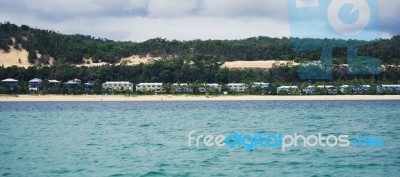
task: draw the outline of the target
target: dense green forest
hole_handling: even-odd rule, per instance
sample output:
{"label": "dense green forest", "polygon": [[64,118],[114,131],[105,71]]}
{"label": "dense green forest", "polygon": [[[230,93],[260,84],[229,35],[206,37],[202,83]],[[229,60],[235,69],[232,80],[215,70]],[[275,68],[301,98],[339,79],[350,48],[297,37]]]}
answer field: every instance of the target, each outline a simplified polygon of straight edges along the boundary
{"label": "dense green forest", "polygon": [[[158,38],[138,43],[134,42],[118,42],[106,39],[93,37],[89,35],[66,35],[47,30],[35,29],[25,25],[19,26],[8,22],[4,23],[0,23],[0,49],[7,51],[12,44],[16,48],[22,47],[29,52],[29,60],[32,64],[36,61],[43,61],[36,58],[36,51],[42,54],[54,57],[56,61],[75,63],[82,63],[84,57],[91,57],[96,61],[100,60],[111,63],[117,62],[123,57],[134,55],[146,56],[147,55],[163,57],[193,55],[214,56],[225,59],[229,61],[236,60],[294,60],[298,62],[312,60],[320,60],[322,52],[316,51],[296,52],[292,50],[292,42],[295,41],[300,48],[310,46],[320,46],[328,44],[343,44],[351,42],[360,45],[359,55],[368,56],[372,56],[379,59],[385,64],[400,64],[400,36],[396,36],[391,39],[384,39],[371,42],[359,41],[347,41],[336,39],[295,39],[285,38],[255,37],[238,40],[199,40],[185,41],[169,40]],[[347,51],[345,47],[339,45],[333,49],[334,64],[342,64],[346,63],[346,59]],[[15,43],[11,40],[15,38]]]}

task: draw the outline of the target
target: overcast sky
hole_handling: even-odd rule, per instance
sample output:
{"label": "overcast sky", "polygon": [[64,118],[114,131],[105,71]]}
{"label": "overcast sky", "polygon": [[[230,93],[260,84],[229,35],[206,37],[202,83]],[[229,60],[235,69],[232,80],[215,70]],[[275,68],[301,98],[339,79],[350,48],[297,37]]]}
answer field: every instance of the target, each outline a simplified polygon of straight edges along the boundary
{"label": "overcast sky", "polygon": [[[0,0],[0,22],[9,21],[18,25],[25,24],[36,28],[52,30],[67,34],[84,34],[116,40],[131,41],[142,41],[158,37],[181,40],[204,39],[240,39],[257,36],[284,37],[290,37],[291,32],[287,0]],[[372,26],[367,30],[378,32],[384,37],[400,34],[400,0],[379,0],[380,17],[380,26]],[[307,4],[318,0],[292,0],[296,1],[303,1]],[[311,26],[323,26],[324,23],[317,22]],[[379,1],[377,0],[366,0],[370,1]]]}

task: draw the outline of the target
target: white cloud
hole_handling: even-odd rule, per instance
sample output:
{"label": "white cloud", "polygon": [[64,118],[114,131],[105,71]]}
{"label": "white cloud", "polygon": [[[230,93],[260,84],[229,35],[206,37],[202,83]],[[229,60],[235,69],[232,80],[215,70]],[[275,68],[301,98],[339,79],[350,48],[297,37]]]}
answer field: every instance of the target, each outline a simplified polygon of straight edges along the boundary
{"label": "white cloud", "polygon": [[399,35],[400,33],[400,18],[399,20],[400,14],[400,10],[399,12],[400,6],[400,1],[382,0],[378,2],[380,2],[380,10],[381,16],[382,30],[384,34],[384,37],[395,35]]}
{"label": "white cloud", "polygon": [[36,10],[51,14],[55,14],[59,13],[64,14],[80,14],[91,13],[99,11],[103,9],[102,5],[96,3],[96,0],[67,0],[63,1],[47,0],[26,0],[26,5],[29,9]]}
{"label": "white cloud", "polygon": [[172,0],[174,1],[168,0],[149,0],[148,12],[150,17],[165,18],[169,18],[173,17],[175,18],[180,17],[184,17],[191,14],[189,13],[194,10],[197,6],[197,0]]}
{"label": "white cloud", "polygon": [[204,0],[203,7],[204,10],[200,14],[207,16],[220,16],[229,18],[236,17],[250,16],[261,17],[280,17],[287,18],[287,9],[285,0],[233,0],[235,1],[229,0]]}
{"label": "white cloud", "polygon": [[[58,31],[62,33],[73,34],[78,33],[109,38],[115,40],[124,40],[141,41],[156,37],[181,40],[200,39],[236,39],[262,35],[273,37],[290,36],[290,30],[286,0],[113,0],[13,0],[0,0],[0,22],[7,21],[21,25],[26,24],[34,27]],[[379,0],[382,14],[383,32],[385,36],[389,35],[400,34],[399,15],[400,1]]]}

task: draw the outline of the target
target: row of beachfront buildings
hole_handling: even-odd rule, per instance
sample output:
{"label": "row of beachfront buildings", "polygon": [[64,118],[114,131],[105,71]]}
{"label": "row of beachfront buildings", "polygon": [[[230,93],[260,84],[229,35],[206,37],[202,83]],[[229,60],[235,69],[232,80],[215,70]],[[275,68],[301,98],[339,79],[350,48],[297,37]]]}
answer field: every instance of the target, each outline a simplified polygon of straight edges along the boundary
{"label": "row of beachfront buildings", "polygon": [[[102,89],[109,90],[114,90],[123,91],[127,90],[130,91],[134,91],[134,84],[130,82],[126,81],[108,81],[102,84]],[[167,93],[163,83],[140,83],[135,86],[136,91],[146,92],[163,93]],[[62,84],[70,86],[82,86],[86,89],[94,89],[94,82],[90,81],[83,84],[80,79],[74,79],[66,82],[62,82],[57,80],[48,80],[48,84],[51,86],[56,86]],[[205,83],[197,86],[198,92],[201,93],[211,92],[222,93],[222,85],[215,83]],[[173,88],[173,93],[194,93],[194,87],[192,84],[184,83],[175,83],[170,86]],[[227,86],[230,92],[241,92],[243,93],[247,91],[247,86],[243,83],[228,83]],[[43,80],[36,78],[28,81],[28,89],[31,91],[40,91],[43,85]],[[7,85],[10,90],[13,90],[19,81],[11,78],[8,78],[1,81],[3,83]],[[252,87],[266,88],[269,87],[269,83],[259,82],[252,83]]]}
{"label": "row of beachfront buildings", "polygon": [[[313,95],[318,94],[335,95],[340,93],[341,94],[367,94],[373,92],[372,90],[371,92],[371,85],[362,85],[356,86],[344,85],[337,87],[336,87],[332,85],[318,85],[316,86],[309,86],[303,89],[299,89],[299,87],[297,86],[282,86],[277,88],[277,93],[280,94],[286,94],[293,95],[300,94]],[[378,85],[380,86],[376,86],[376,93],[379,94],[391,93],[392,94],[400,94],[400,85]]]}
{"label": "row of beachfront buildings", "polygon": [[[298,86],[281,86],[277,88],[277,94],[286,94],[291,95],[304,94],[308,95],[321,94],[334,95],[339,93],[344,94],[366,94],[371,89],[371,85],[364,85],[356,86],[344,85],[337,87],[330,85],[319,85],[315,86],[309,86],[300,90]],[[218,93],[222,93],[222,85],[215,83],[207,83],[194,86],[193,84],[183,83],[173,83],[170,88],[172,93],[194,93],[194,89],[198,89],[198,93],[206,93],[211,92]],[[102,84],[102,89],[114,91],[134,91],[134,84],[127,81],[109,81]],[[144,92],[163,93],[167,92],[163,84],[164,83],[140,83],[135,86],[136,91]],[[376,87],[376,94],[393,93],[400,94],[400,85],[380,85]],[[243,83],[228,83],[226,86],[229,92],[238,93],[243,93],[247,92],[249,88],[247,84]],[[62,84],[70,86],[82,86],[82,83],[80,79],[75,79],[63,82],[56,80],[48,80],[48,84],[51,86],[56,86]],[[31,91],[40,91],[43,84],[43,80],[36,78],[28,81],[28,89]],[[19,81],[11,78],[8,78],[1,81],[3,83],[7,85],[11,91]],[[260,89],[264,89],[269,87],[271,83],[255,82],[249,86],[253,89],[259,88]],[[89,81],[83,84],[84,89],[90,90],[94,88],[94,82]]]}

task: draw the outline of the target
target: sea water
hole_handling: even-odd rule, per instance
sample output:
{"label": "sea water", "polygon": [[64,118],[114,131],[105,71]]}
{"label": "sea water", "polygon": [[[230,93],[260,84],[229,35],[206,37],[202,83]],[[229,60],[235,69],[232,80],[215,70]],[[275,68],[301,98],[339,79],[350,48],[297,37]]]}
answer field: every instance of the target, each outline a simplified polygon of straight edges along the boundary
{"label": "sea water", "polygon": [[[400,101],[196,101],[162,102],[30,102],[0,103],[0,175],[7,176],[399,176],[400,169]],[[194,129],[200,134],[226,135],[230,133],[267,134],[281,133],[292,134],[315,135],[319,133],[336,135],[345,134],[354,137],[362,136],[371,137],[380,137],[383,142],[383,147],[366,147],[350,146],[345,148],[335,147],[292,147],[283,152],[278,148],[257,147],[248,153],[244,147],[213,147],[188,145],[188,133]]]}

